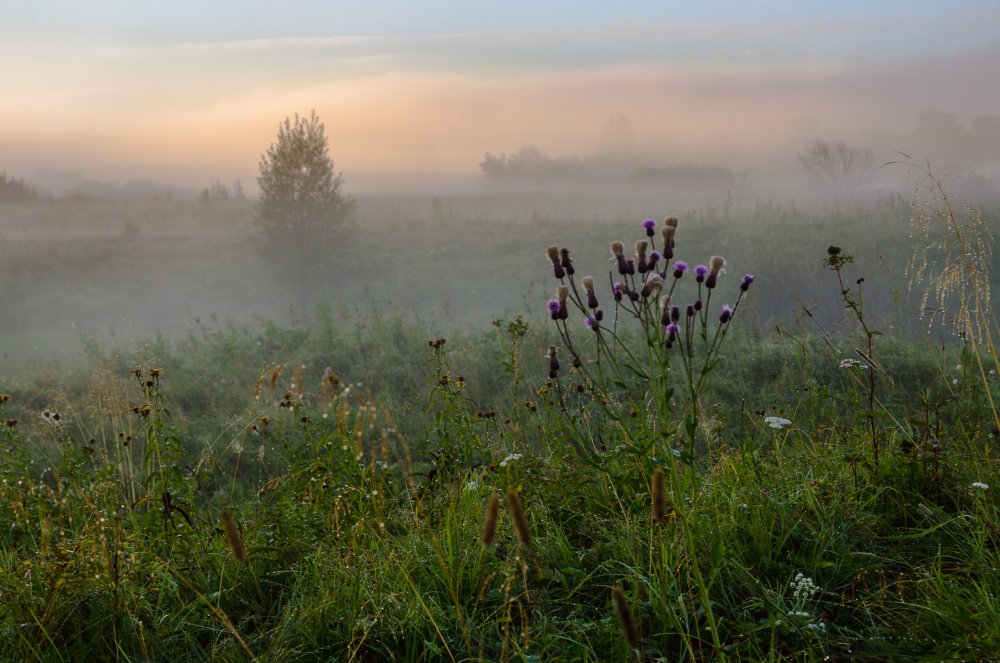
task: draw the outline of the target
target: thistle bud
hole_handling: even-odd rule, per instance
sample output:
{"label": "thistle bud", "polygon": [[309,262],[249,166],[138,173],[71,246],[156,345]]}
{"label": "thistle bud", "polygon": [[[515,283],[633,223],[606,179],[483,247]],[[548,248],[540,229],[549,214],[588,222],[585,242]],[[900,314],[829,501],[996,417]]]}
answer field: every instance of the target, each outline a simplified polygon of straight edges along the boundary
{"label": "thistle bud", "polygon": [[724,324],[730,321],[733,313],[733,308],[725,304],[722,308],[722,312],[720,316],[720,323]]}
{"label": "thistle bud", "polygon": [[751,274],[745,274],[740,287],[741,291],[746,292],[749,288],[751,284],[755,281],[755,277]]}
{"label": "thistle bud", "polygon": [[594,280],[592,276],[586,276],[580,281],[587,297],[588,308],[595,309],[599,306],[595,293],[594,284]]}
{"label": "thistle bud", "polygon": [[570,255],[569,250],[565,248],[560,250],[561,261],[561,265],[565,271],[568,275],[572,276],[575,272]]}
{"label": "thistle bud", "polygon": [[622,282],[614,282],[612,286],[613,294],[614,298],[616,302],[620,302],[622,299]]}
{"label": "thistle bud", "polygon": [[680,308],[677,306],[672,306],[670,312],[670,318],[672,322],[678,322],[680,318]]}
{"label": "thistle bud", "polygon": [[660,322],[664,327],[670,323],[670,301],[671,299],[669,295],[661,295],[659,302],[661,313]]}
{"label": "thistle bud", "polygon": [[657,292],[662,288],[663,280],[658,274],[654,274],[647,279],[641,291],[641,296],[645,299],[655,292]]}

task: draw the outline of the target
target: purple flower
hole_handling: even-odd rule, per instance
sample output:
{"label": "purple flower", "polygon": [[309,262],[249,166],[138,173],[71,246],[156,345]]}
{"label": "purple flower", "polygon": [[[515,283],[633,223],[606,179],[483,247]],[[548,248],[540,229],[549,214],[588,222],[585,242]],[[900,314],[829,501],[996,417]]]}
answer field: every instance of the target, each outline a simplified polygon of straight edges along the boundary
{"label": "purple flower", "polygon": [[597,318],[593,316],[586,316],[584,323],[589,328],[596,332],[599,330],[599,322]]}
{"label": "purple flower", "polygon": [[674,335],[678,334],[680,330],[679,325],[675,323],[672,323],[666,326],[665,331],[669,334]]}
{"label": "purple flower", "polygon": [[683,261],[679,260],[675,262],[675,269],[673,275],[675,279],[681,278],[688,267],[687,263]]}
{"label": "purple flower", "polygon": [[621,282],[614,282],[612,287],[614,298],[616,302],[620,302],[622,298],[622,286]]}
{"label": "purple flower", "polygon": [[747,291],[752,283],[755,281],[755,277],[751,274],[745,274],[740,287],[743,292]]}
{"label": "purple flower", "polygon": [[650,271],[655,271],[656,263],[662,258],[662,254],[656,250],[652,250],[649,254],[647,263]]}
{"label": "purple flower", "polygon": [[550,313],[555,314],[559,313],[560,307],[560,302],[556,299],[552,299],[547,302],[547,307]]}
{"label": "purple flower", "polygon": [[696,276],[696,280],[698,283],[702,283],[709,271],[709,268],[705,265],[697,265],[694,270]]}
{"label": "purple flower", "polygon": [[728,305],[724,305],[722,308],[722,312],[720,316],[720,323],[726,324],[731,318],[734,311],[732,307]]}
{"label": "purple flower", "polygon": [[646,230],[647,236],[652,237],[654,236],[654,230],[656,225],[656,221],[650,218],[643,221],[642,225]]}

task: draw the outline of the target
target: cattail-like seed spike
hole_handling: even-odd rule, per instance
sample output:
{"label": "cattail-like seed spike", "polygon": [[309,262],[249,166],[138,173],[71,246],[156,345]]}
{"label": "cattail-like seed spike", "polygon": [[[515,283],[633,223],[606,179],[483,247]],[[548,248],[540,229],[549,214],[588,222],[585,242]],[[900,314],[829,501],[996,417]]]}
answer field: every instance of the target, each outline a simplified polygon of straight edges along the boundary
{"label": "cattail-like seed spike", "polygon": [[492,494],[488,502],[481,539],[483,544],[487,546],[491,545],[494,539],[496,531],[498,513],[500,504],[499,498],[496,494]]}
{"label": "cattail-like seed spike", "polygon": [[621,588],[615,587],[612,593],[616,611],[622,628],[630,647],[634,649],[639,649],[641,644],[630,606]]}
{"label": "cattail-like seed spike", "polygon": [[232,514],[228,511],[222,511],[221,517],[227,540],[235,558],[240,562],[244,562],[246,558],[246,552],[243,541],[238,528]]}
{"label": "cattail-like seed spike", "polygon": [[518,495],[514,490],[508,492],[507,497],[511,512],[513,522],[519,541],[525,546],[530,546],[531,542],[531,534],[529,525],[522,508]]}
{"label": "cattail-like seed spike", "polygon": [[652,476],[651,495],[651,500],[652,522],[655,524],[661,524],[665,522],[664,494],[664,480],[662,468],[656,468]]}

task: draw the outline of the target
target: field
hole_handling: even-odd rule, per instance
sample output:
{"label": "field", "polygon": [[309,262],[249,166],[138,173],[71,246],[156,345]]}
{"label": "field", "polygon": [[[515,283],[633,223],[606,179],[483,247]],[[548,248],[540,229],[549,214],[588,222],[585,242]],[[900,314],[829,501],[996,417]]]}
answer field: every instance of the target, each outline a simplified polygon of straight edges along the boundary
{"label": "field", "polygon": [[[247,201],[127,200],[40,201],[0,207],[0,519],[0,641],[12,660],[460,660],[909,661],[994,660],[1000,650],[1000,526],[996,326],[989,287],[996,265],[987,243],[999,220],[994,207],[948,208],[932,187],[915,198],[889,193],[862,201],[805,205],[729,194],[678,203],[665,196],[532,195],[374,196],[360,199],[357,222],[324,264],[290,266],[261,251]],[[666,215],[678,216],[674,253],[663,283],[643,294],[643,275],[619,275],[608,246],[621,239],[628,258],[648,216],[656,219],[648,248],[664,251]],[[576,273],[557,278],[545,247],[568,247]],[[715,286],[695,282],[696,266],[726,257]],[[586,274],[593,274],[602,317],[587,301]],[[948,287],[945,303],[921,295],[937,284]],[[615,301],[610,280],[633,287]],[[923,282],[913,281],[922,257],[929,259]]]}

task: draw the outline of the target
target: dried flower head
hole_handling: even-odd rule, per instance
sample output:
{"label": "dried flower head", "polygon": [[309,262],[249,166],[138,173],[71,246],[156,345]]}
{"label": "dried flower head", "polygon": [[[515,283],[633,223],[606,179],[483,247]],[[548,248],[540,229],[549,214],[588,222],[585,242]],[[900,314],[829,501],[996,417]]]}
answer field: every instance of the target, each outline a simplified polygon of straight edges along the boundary
{"label": "dried flower head", "polygon": [[663,278],[658,274],[653,274],[648,277],[641,291],[641,295],[643,298],[647,298],[653,294],[657,293],[662,289],[663,283]]}
{"label": "dried flower head", "polygon": [[618,259],[624,259],[624,246],[623,242],[619,241],[613,241],[610,246],[610,248],[613,258]]}
{"label": "dried flower head", "polygon": [[675,217],[667,217],[664,221],[664,225],[676,229],[678,224],[678,219]]}

